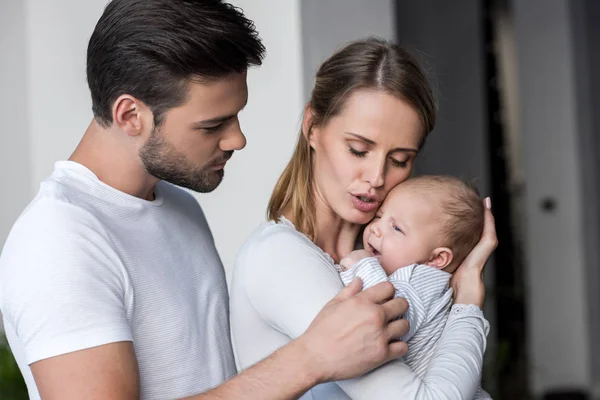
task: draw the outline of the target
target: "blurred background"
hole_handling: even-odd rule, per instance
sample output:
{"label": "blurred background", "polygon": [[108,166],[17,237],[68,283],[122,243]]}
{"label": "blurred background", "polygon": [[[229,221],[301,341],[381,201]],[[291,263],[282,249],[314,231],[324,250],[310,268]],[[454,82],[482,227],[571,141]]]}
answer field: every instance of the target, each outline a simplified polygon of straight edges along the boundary
{"label": "blurred background", "polygon": [[[268,50],[264,65],[249,72],[250,102],[240,117],[249,145],[229,162],[224,182],[214,193],[197,196],[211,224],[228,276],[239,247],[263,218],[272,187],[290,156],[296,140],[303,106],[309,96],[315,72],[321,62],[347,41],[372,35],[394,40],[413,49],[425,64],[440,93],[440,118],[417,165],[417,173],[447,173],[474,181],[484,196],[491,195],[500,244],[484,273],[488,288],[485,311],[491,325],[484,371],[484,387],[498,399],[600,399],[600,276],[599,263],[600,217],[597,206],[600,195],[600,109],[600,27],[600,1],[588,0],[233,0],[255,23]],[[0,246],[4,243],[12,224],[35,194],[41,181],[51,173],[54,161],[68,158],[91,119],[91,102],[85,78],[86,44],[107,0],[0,0]],[[0,340],[0,399],[26,398],[9,353]]]}

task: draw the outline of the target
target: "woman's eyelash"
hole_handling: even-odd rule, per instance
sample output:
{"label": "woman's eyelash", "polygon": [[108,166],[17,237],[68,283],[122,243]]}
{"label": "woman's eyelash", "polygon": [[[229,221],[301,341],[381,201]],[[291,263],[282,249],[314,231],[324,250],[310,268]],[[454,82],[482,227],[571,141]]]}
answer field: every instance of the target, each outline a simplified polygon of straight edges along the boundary
{"label": "woman's eyelash", "polygon": [[392,163],[393,165],[398,167],[405,168],[408,164],[408,160],[404,161],[399,161],[395,159],[392,159]]}
{"label": "woman's eyelash", "polygon": [[[351,154],[357,157],[362,157],[366,156],[367,152],[368,151],[359,151],[355,149],[348,145],[348,149]],[[393,165],[397,167],[406,168],[408,164],[408,160],[404,161],[399,161],[393,158],[391,160]]]}
{"label": "woman's eyelash", "polygon": [[367,152],[365,151],[358,151],[353,148],[350,146],[348,146],[349,152],[355,156],[359,157],[363,157],[365,156]]}

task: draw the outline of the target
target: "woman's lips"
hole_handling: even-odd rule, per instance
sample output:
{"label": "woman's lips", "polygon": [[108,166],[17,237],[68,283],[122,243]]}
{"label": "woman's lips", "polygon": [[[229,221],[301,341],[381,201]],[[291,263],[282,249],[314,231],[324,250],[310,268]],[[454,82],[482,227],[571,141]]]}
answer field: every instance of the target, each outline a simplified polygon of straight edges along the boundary
{"label": "woman's lips", "polygon": [[363,212],[371,212],[375,210],[379,207],[380,204],[381,203],[373,199],[370,199],[365,196],[360,196],[352,195],[353,206],[359,210]]}

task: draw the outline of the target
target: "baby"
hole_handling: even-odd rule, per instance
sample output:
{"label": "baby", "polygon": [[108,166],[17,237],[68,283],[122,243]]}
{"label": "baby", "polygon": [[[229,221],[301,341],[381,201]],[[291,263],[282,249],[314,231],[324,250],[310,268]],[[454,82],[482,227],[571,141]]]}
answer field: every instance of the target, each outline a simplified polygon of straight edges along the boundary
{"label": "baby", "polygon": [[[401,340],[408,342],[409,350],[405,357],[406,364],[423,378],[443,331],[452,305],[452,290],[449,283],[452,274],[480,240],[484,222],[484,208],[477,192],[459,179],[447,176],[422,176],[410,179],[396,187],[390,192],[371,223],[365,229],[363,237],[364,250],[356,250],[340,261],[340,274],[345,286],[357,276],[361,277],[364,289],[386,280],[391,282],[396,289],[396,297],[405,297],[410,305],[404,318],[410,321],[410,330]],[[491,399],[489,395],[479,387],[474,399]]]}

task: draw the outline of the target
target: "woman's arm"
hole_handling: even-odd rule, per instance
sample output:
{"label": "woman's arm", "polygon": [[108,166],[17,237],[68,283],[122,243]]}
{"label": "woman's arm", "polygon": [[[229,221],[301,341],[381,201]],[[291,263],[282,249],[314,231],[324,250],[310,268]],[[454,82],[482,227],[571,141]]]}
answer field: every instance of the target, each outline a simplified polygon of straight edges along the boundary
{"label": "woman's arm", "polygon": [[[276,329],[294,339],[306,330],[317,313],[343,286],[335,268],[327,259],[295,232],[281,230],[247,252],[245,260],[244,284],[250,301],[262,318]],[[479,381],[486,339],[486,323],[478,307],[466,306],[455,307],[449,318],[426,377],[422,380],[402,362],[397,360],[388,363],[358,378],[337,382],[354,400],[378,398],[419,399],[471,399]],[[464,271],[459,284],[454,286],[457,299],[462,299],[478,306],[482,303],[483,295],[481,273],[484,264],[496,245],[492,213],[486,207],[486,218],[483,237],[480,243],[457,270]]]}

